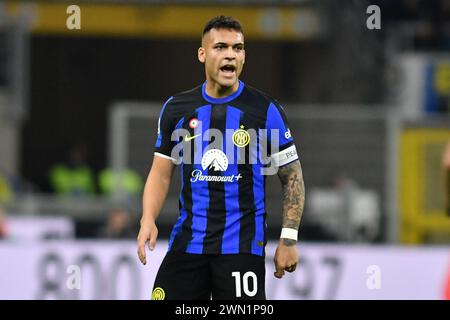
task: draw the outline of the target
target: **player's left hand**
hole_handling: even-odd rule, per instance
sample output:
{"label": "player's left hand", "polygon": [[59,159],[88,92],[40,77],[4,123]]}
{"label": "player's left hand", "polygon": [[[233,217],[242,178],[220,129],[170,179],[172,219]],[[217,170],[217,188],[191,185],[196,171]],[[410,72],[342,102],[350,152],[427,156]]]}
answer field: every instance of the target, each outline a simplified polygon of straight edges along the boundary
{"label": "player's left hand", "polygon": [[275,267],[276,271],[274,272],[274,276],[278,278],[283,278],[285,271],[290,272],[295,271],[298,261],[298,256],[296,243],[295,245],[287,246],[281,238],[276,250],[274,259]]}

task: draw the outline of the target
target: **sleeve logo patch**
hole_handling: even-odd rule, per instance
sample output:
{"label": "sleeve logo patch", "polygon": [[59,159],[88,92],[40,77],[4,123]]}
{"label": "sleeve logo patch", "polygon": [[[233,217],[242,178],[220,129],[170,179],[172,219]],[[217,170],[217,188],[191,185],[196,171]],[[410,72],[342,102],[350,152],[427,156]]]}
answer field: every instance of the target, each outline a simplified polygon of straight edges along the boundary
{"label": "sleeve logo patch", "polygon": [[189,122],[189,127],[193,129],[195,129],[198,125],[198,119],[196,118],[192,118]]}
{"label": "sleeve logo patch", "polygon": [[287,130],[284,135],[286,139],[288,139],[292,137],[291,134],[290,129],[287,129]]}

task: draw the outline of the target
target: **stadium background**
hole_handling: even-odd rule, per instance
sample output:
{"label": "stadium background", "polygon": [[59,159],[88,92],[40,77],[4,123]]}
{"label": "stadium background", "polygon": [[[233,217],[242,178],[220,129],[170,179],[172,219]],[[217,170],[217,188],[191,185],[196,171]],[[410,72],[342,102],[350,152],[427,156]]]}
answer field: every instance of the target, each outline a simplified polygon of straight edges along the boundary
{"label": "stadium background", "polygon": [[[450,219],[445,212],[444,176],[441,161],[445,146],[450,140],[450,4],[446,1],[397,0],[393,1],[311,1],[303,0],[171,1],[169,5],[157,0],[100,1],[5,1],[0,3],[0,227],[4,238],[0,243],[0,299],[94,299],[145,299],[149,297],[155,270],[166,248],[165,242],[177,216],[179,179],[176,173],[168,199],[158,221],[160,241],[149,268],[140,267],[136,256],[134,240],[141,207],[141,189],[151,164],[157,119],[162,103],[173,94],[198,85],[204,78],[204,71],[196,56],[202,28],[211,17],[221,14],[232,15],[242,22],[246,35],[246,64],[242,77],[243,81],[269,93],[285,106],[303,166],[307,194],[299,245],[302,268],[288,279],[276,282],[268,276],[267,287],[268,297],[276,299],[450,299]],[[74,169],[68,162],[68,156],[83,158],[92,175],[91,186],[64,191],[53,174],[57,164]],[[280,188],[276,177],[269,177],[267,195],[269,235],[274,242],[279,235],[281,220]],[[81,266],[81,289],[70,290],[66,285],[70,265]],[[380,7],[381,29],[369,29],[366,22],[374,12],[367,9],[371,4]],[[81,29],[69,29],[66,23],[75,12],[67,9],[72,3],[80,7]],[[269,247],[267,269],[270,276],[273,249]],[[370,283],[377,274],[381,275],[380,287]],[[110,230],[115,222],[124,231],[117,234]],[[111,179],[116,173],[123,185]]]}

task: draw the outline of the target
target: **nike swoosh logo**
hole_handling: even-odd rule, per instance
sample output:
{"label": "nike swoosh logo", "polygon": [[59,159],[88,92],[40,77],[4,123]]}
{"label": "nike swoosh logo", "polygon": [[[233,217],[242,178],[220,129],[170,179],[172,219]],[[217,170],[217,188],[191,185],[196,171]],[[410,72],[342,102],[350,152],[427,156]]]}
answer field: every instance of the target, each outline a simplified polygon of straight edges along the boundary
{"label": "nike swoosh logo", "polygon": [[199,134],[189,137],[186,135],[185,134],[184,141],[185,141],[187,142],[201,135]]}

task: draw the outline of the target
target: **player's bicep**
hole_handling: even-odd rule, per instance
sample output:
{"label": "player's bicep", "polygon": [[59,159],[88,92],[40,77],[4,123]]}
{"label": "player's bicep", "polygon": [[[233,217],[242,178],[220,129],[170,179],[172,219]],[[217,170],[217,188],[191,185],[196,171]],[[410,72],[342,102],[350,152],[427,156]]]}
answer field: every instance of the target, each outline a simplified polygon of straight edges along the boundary
{"label": "player's bicep", "polygon": [[168,180],[170,181],[171,178],[173,173],[174,167],[175,166],[172,160],[157,154],[156,155],[155,153],[149,177],[153,175],[158,176],[159,179]]}
{"label": "player's bicep", "polygon": [[282,184],[285,185],[289,182],[290,178],[294,175],[298,176],[300,183],[300,179],[303,180],[302,173],[301,165],[299,160],[297,159],[290,163],[279,168],[277,174]]}

